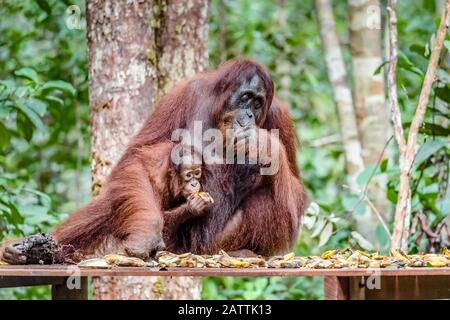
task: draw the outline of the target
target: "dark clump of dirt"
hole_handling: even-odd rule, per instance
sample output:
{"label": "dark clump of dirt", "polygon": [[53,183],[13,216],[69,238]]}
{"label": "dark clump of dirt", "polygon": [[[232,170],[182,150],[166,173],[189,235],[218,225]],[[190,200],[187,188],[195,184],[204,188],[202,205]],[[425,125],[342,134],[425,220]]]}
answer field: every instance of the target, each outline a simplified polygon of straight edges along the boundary
{"label": "dark clump of dirt", "polygon": [[43,233],[41,234],[35,235],[27,237],[21,244],[23,252],[27,259],[27,264],[51,264],[55,263],[55,255],[59,250],[59,246],[55,240],[49,235]]}

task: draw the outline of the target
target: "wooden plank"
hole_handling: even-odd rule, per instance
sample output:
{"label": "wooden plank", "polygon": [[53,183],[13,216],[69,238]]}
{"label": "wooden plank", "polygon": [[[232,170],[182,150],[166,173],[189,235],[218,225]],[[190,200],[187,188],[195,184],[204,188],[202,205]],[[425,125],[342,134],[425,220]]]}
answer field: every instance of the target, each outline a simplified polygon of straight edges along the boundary
{"label": "wooden plank", "polygon": [[324,300],[347,300],[349,297],[349,277],[324,276]]}
{"label": "wooden plank", "polygon": [[49,285],[60,284],[64,282],[64,278],[60,277],[36,277],[14,276],[0,276],[0,288],[19,287],[32,286],[45,285]]}
{"label": "wooden plank", "polygon": [[65,281],[61,284],[57,284],[52,286],[52,300],[88,300],[88,277],[81,277],[77,279],[78,283],[74,286],[75,283],[72,282],[68,283],[67,278],[63,278]]}
{"label": "wooden plank", "polygon": [[366,277],[353,277],[349,278],[349,298],[352,300],[378,300],[382,299],[393,300],[440,299],[450,299],[450,276],[433,276],[423,275],[421,276],[382,276],[372,281]]}
{"label": "wooden plank", "polygon": [[159,270],[156,268],[134,267],[116,267],[109,269],[79,268],[75,266],[59,265],[44,266],[38,265],[29,265],[27,266],[4,266],[0,267],[0,276],[70,276],[75,272],[81,276],[244,276],[248,277],[261,276],[338,276],[340,277],[369,276],[375,273],[381,276],[418,276],[422,275],[433,276],[443,276],[450,277],[450,268],[414,268],[392,269],[366,269],[362,268],[330,269],[313,269],[299,268],[295,269],[275,268],[260,268],[244,269],[222,268],[169,268],[166,270]]}
{"label": "wooden plank", "polygon": [[364,282],[367,278],[359,276],[360,277],[349,277],[348,280],[349,287],[348,288],[349,296],[349,300],[365,300],[365,282]]}
{"label": "wooden plank", "polygon": [[[259,269],[197,268],[170,268],[166,270],[160,270],[152,268],[120,267],[109,269],[81,269],[75,266],[67,266],[58,265],[48,266],[32,265],[28,266],[0,266],[0,287],[11,287],[53,284],[53,299],[87,299],[87,276],[183,276],[187,275],[194,276],[325,276],[324,286],[326,299],[450,299],[450,268],[418,268],[392,269],[270,269],[263,268]],[[80,279],[80,289],[70,290],[67,285],[67,279]]]}

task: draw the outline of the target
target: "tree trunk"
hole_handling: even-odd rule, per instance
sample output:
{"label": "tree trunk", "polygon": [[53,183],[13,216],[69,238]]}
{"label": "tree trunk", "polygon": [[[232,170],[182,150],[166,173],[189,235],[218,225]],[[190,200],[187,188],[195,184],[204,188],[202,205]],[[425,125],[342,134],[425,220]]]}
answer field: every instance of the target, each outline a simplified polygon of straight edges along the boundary
{"label": "tree trunk", "polygon": [[[87,6],[89,77],[89,92],[91,120],[92,166],[92,193],[97,194],[112,167],[119,159],[131,137],[138,131],[159,97],[163,95],[172,84],[187,76],[203,70],[207,61],[208,9],[208,0],[193,0],[186,4],[168,1],[127,1],[87,0]],[[94,299],[200,299],[201,280],[189,277],[176,278],[155,277],[107,277],[94,279]]]}
{"label": "tree trunk", "polygon": [[325,57],[329,81],[331,85],[337,109],[340,122],[342,142],[346,159],[346,167],[349,187],[352,189],[359,189],[356,179],[358,175],[364,168],[363,160],[361,154],[361,145],[359,139],[355,113],[354,111],[351,91],[347,82],[347,73],[345,67],[337,33],[331,4],[329,0],[315,0],[316,10],[320,27],[320,31]]}
{"label": "tree trunk", "polygon": [[[376,164],[387,157],[383,153],[391,132],[389,120],[388,106],[385,99],[383,73],[374,76],[375,71],[382,63],[381,11],[379,0],[348,0],[350,39],[350,49],[352,57],[353,92],[355,111],[362,147],[362,154],[365,166]],[[377,176],[372,178],[367,190],[377,211],[385,218],[389,219],[389,203],[386,197],[386,176]],[[367,210],[365,214],[359,218],[358,224],[361,228],[360,232],[372,243],[376,243],[375,229],[378,223],[375,213]]]}

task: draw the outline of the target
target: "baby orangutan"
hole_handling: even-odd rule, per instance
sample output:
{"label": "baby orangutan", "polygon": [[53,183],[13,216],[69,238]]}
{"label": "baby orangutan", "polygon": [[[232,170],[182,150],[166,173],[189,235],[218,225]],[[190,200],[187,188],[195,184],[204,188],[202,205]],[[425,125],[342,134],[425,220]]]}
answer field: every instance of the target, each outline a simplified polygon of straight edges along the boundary
{"label": "baby orangutan", "polygon": [[201,164],[195,161],[193,156],[186,155],[187,147],[181,147],[181,151],[184,155],[179,164],[177,165],[172,162],[172,166],[170,170],[170,184],[169,188],[173,199],[177,199],[180,203],[176,208],[167,209],[164,213],[164,227],[163,236],[167,249],[175,251],[177,240],[177,233],[179,226],[189,219],[202,216],[206,210],[214,201],[212,197],[206,192],[201,191],[201,182],[202,173]]}

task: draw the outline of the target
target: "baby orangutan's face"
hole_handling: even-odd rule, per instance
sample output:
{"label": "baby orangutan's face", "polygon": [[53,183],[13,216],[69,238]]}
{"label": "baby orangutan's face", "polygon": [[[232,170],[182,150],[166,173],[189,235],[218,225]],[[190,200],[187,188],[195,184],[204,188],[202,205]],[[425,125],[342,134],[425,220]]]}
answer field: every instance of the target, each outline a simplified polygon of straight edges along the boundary
{"label": "baby orangutan's face", "polygon": [[187,199],[192,194],[200,192],[201,188],[200,180],[202,173],[200,165],[192,165],[184,164],[182,166],[180,174],[183,185],[182,195]]}

